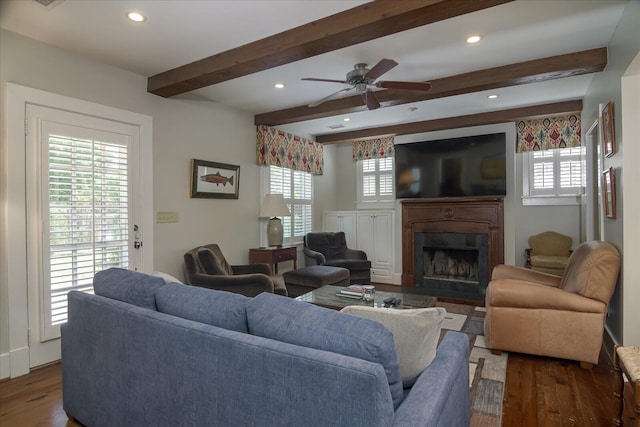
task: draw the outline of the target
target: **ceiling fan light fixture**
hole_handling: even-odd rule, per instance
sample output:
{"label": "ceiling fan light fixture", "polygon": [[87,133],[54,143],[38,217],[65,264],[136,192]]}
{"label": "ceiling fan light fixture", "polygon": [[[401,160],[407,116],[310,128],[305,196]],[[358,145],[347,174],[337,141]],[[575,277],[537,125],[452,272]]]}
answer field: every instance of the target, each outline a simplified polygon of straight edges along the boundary
{"label": "ceiling fan light fixture", "polygon": [[141,13],[136,11],[128,11],[126,15],[128,19],[134,22],[139,23],[146,21],[146,17]]}
{"label": "ceiling fan light fixture", "polygon": [[469,36],[466,40],[467,44],[474,44],[478,43],[481,39],[482,38],[478,35],[471,35],[473,36]]}

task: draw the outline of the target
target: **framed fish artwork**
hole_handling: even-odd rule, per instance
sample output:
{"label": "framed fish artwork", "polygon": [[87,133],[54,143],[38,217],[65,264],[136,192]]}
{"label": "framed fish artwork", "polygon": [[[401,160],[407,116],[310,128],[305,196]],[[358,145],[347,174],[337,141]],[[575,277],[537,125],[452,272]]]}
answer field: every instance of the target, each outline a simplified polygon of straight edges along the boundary
{"label": "framed fish artwork", "polygon": [[191,198],[209,198],[232,199],[238,199],[239,191],[239,171],[240,167],[235,165],[192,159],[191,166]]}

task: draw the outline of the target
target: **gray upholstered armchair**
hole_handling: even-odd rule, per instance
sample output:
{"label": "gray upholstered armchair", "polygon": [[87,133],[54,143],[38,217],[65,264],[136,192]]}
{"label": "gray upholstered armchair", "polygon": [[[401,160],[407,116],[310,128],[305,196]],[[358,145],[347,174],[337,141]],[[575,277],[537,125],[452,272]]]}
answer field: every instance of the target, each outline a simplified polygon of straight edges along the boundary
{"label": "gray upholstered armchair", "polygon": [[346,268],[350,273],[350,284],[369,284],[371,279],[371,263],[367,258],[365,251],[347,248],[345,232],[321,232],[319,233],[308,233],[304,238],[304,247],[303,251],[307,266],[318,265],[323,265]]}
{"label": "gray upholstered armchair", "polygon": [[264,292],[274,293],[287,296],[287,290],[281,275],[271,275],[271,268],[267,264],[230,265],[225,258],[217,244],[209,244],[194,248],[184,254],[185,282],[191,285],[237,293],[252,297]]}

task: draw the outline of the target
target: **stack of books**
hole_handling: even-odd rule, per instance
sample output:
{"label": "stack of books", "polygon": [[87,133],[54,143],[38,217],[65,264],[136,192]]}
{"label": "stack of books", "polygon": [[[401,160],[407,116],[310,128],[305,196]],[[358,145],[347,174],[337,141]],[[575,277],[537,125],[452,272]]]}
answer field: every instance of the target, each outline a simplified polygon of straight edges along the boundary
{"label": "stack of books", "polygon": [[338,295],[352,298],[356,298],[361,299],[363,294],[362,291],[362,287],[357,285],[351,285],[349,286],[344,288],[340,290]]}

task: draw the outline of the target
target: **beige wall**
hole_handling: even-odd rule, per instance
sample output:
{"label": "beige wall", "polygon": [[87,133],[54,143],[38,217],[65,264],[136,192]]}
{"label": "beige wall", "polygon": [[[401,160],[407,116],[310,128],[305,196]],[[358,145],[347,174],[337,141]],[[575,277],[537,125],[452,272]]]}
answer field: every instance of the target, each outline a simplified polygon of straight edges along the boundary
{"label": "beige wall", "polygon": [[[0,82],[2,86],[2,163],[5,158],[5,145],[11,142],[5,140],[5,82],[11,82],[41,90],[143,114],[153,117],[154,211],[174,211],[179,213],[179,222],[174,224],[154,224],[154,268],[181,278],[183,253],[197,244],[219,242],[231,263],[242,263],[248,261],[248,248],[258,246],[260,242],[258,215],[260,204],[260,168],[255,163],[255,129],[252,115],[234,110],[212,102],[186,97],[179,99],[166,99],[146,93],[146,77],[123,71],[3,30],[0,36]],[[239,200],[189,199],[190,162],[192,158],[240,165]],[[7,304],[8,288],[6,268],[6,253],[1,253],[0,261],[0,357],[9,351],[9,328]],[[328,203],[334,190],[332,172],[334,168],[330,157],[326,165],[329,173],[313,181],[322,203]],[[1,188],[3,205],[6,180],[3,167]],[[316,226],[321,229],[321,217],[317,214]],[[10,242],[6,242],[7,251],[11,250]]]}

